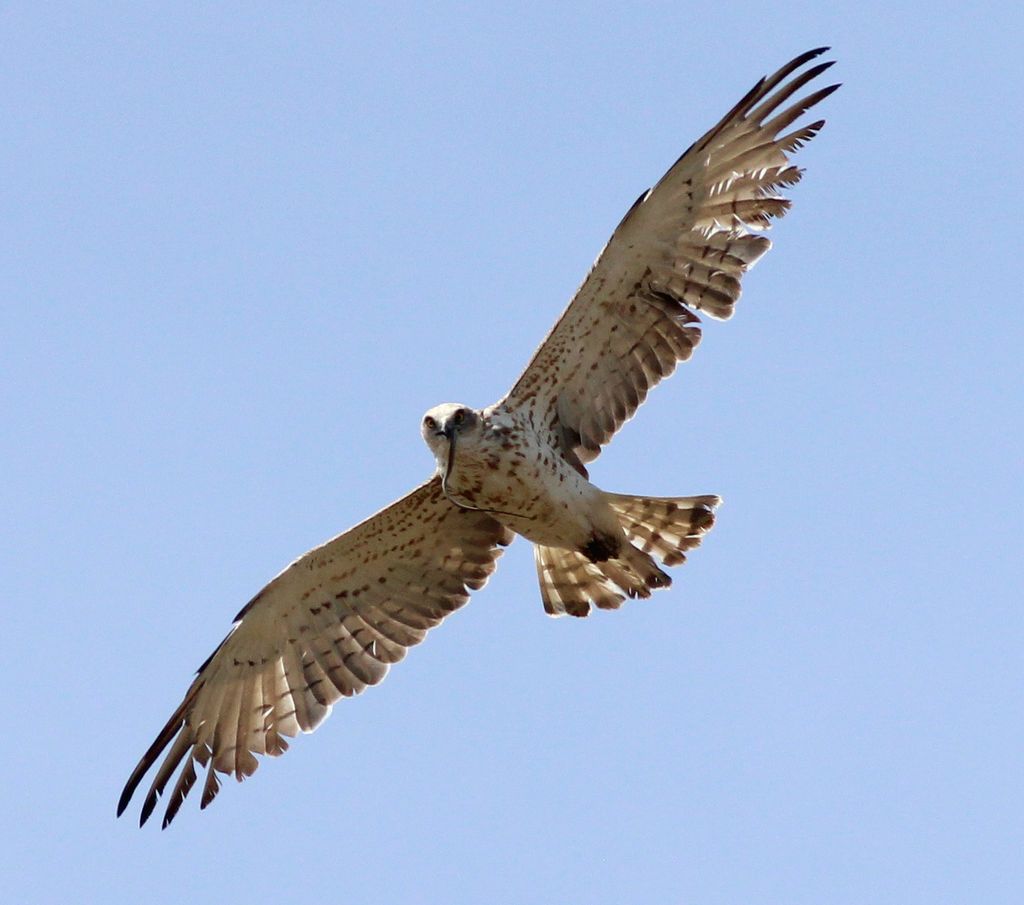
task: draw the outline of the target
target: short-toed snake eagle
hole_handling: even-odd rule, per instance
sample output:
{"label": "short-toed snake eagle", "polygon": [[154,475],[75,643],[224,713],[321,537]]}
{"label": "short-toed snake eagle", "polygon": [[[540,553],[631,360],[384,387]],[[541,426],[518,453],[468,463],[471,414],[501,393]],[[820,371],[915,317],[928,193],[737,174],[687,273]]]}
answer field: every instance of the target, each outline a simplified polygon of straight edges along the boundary
{"label": "short-toed snake eagle", "polygon": [[405,497],[290,564],[240,611],[228,636],[203,664],[186,695],[129,778],[117,810],[122,814],[139,783],[169,745],[142,806],[144,823],[180,767],[168,798],[163,824],[168,825],[205,767],[201,806],[209,805],[219,789],[218,774],[252,775],[261,755],[278,755],[287,749],[286,738],[316,728],[337,700],[380,682],[394,663],[487,581],[504,546],[518,533],[533,543],[542,599],[548,614],[586,616],[592,607],[617,608],[626,597],[643,597],[671,582],[661,566],[677,566],[712,526],[717,496],[655,498],[608,493],[589,482],[586,466],[644,400],[649,390],[691,355],[701,336],[698,310],[718,319],[729,318],[740,295],[740,278],[770,247],[762,232],[790,206],[778,193],[802,176],[788,157],[822,128],[822,120],[790,129],[798,118],[838,86],[823,87],[789,104],[790,98],[832,64],[805,66],[825,48],[803,54],[757,84],[629,209],[571,302],[507,396],[488,408],[446,403],[428,411],[421,431],[437,462],[436,475]]}

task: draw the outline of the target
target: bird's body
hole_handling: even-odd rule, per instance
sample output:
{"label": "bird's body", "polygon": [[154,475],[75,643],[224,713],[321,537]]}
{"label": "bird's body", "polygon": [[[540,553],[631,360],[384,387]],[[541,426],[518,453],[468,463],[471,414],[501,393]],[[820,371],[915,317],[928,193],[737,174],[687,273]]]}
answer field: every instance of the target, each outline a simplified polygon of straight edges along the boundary
{"label": "bird's body", "polygon": [[822,88],[785,107],[791,96],[832,64],[819,64],[797,73],[824,49],[807,52],[758,83],[630,208],[571,302],[507,395],[486,409],[446,403],[427,412],[421,430],[438,466],[433,478],[362,523],[300,557],[272,580],[240,611],[228,636],[200,668],[185,697],[130,776],[117,809],[122,814],[142,778],[164,754],[142,807],[144,823],[177,771],[163,820],[166,827],[198,779],[197,765],[206,769],[200,806],[208,805],[219,791],[219,773],[244,778],[257,769],[257,755],[281,755],[290,736],[315,730],[337,700],[381,681],[394,663],[487,581],[503,548],[518,534],[532,542],[543,604],[550,615],[586,616],[593,608],[617,609],[627,597],[646,597],[671,583],[662,566],[678,566],[712,526],[718,496],[654,497],[605,492],[591,482],[586,467],[659,382],[690,357],[701,336],[697,311],[726,320],[740,297],[740,278],[771,246],[761,232],[790,205],[778,192],[801,178],[788,157],[818,132],[823,121],[785,131],[838,86]]}
{"label": "bird's body", "polygon": [[444,412],[467,412],[461,425],[449,423],[450,440],[443,432],[434,432],[433,443],[428,435],[428,444],[435,454],[444,492],[452,502],[464,508],[488,512],[509,529],[536,544],[581,550],[599,536],[620,536],[618,522],[600,490],[553,449],[544,431],[537,429],[529,412],[511,412],[498,405],[476,413],[464,406],[447,403],[426,414],[443,424]]}

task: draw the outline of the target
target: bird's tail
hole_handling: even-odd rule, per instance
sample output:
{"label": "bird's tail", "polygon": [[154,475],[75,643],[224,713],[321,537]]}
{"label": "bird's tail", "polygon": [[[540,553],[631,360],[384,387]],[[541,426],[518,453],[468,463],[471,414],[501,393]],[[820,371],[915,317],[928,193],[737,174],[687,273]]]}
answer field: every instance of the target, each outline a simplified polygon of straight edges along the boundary
{"label": "bird's tail", "polygon": [[592,562],[585,554],[572,550],[535,545],[534,551],[542,598],[546,612],[554,616],[566,615],[587,616],[592,605],[604,609],[617,609],[626,597],[648,597],[653,589],[670,586],[672,580],[658,565],[655,558],[668,567],[685,562],[686,552],[697,546],[714,522],[714,510],[722,500],[716,496],[658,498],[606,493],[606,499],[618,517],[627,541],[617,556],[604,561]]}

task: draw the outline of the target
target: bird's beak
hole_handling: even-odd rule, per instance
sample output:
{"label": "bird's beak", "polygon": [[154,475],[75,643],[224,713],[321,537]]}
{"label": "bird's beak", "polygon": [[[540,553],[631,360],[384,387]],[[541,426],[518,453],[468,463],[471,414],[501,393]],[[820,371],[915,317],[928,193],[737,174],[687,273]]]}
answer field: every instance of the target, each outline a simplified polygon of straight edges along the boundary
{"label": "bird's beak", "polygon": [[452,472],[454,466],[455,444],[456,446],[454,426],[448,423],[445,428],[437,433],[448,438],[449,442],[447,461],[445,470],[442,476],[442,488],[445,494],[447,494],[447,482]]}

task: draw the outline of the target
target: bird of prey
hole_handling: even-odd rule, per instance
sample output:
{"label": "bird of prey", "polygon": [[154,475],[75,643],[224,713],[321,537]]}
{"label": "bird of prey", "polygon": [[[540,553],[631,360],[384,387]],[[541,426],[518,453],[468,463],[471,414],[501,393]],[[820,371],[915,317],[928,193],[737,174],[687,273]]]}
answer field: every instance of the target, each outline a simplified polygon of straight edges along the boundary
{"label": "bird of prey", "polygon": [[421,423],[422,435],[437,461],[435,475],[400,500],[294,561],[246,604],[128,780],[117,808],[121,815],[142,779],[169,746],[143,803],[140,824],[147,820],[177,770],[162,823],[166,828],[197,781],[197,766],[205,768],[201,808],[215,799],[223,773],[243,779],[257,770],[257,755],[280,755],[289,747],[285,738],[316,729],[338,699],[379,683],[406,652],[488,580],[504,547],[518,534],[532,542],[543,605],[550,615],[586,616],[593,607],[609,609],[671,583],[662,566],[680,565],[712,525],[718,496],[650,497],[605,492],[589,481],[586,466],[634,413],[650,389],[690,356],[701,337],[698,310],[716,319],[729,319],[740,294],[740,278],[771,246],[763,231],[790,207],[779,191],[802,177],[789,157],[822,128],[823,120],[793,127],[798,118],[839,86],[822,87],[790,103],[791,98],[832,64],[806,65],[828,48],[802,54],[756,85],[630,207],[571,302],[505,398],[482,410],[451,402],[428,410]]}

